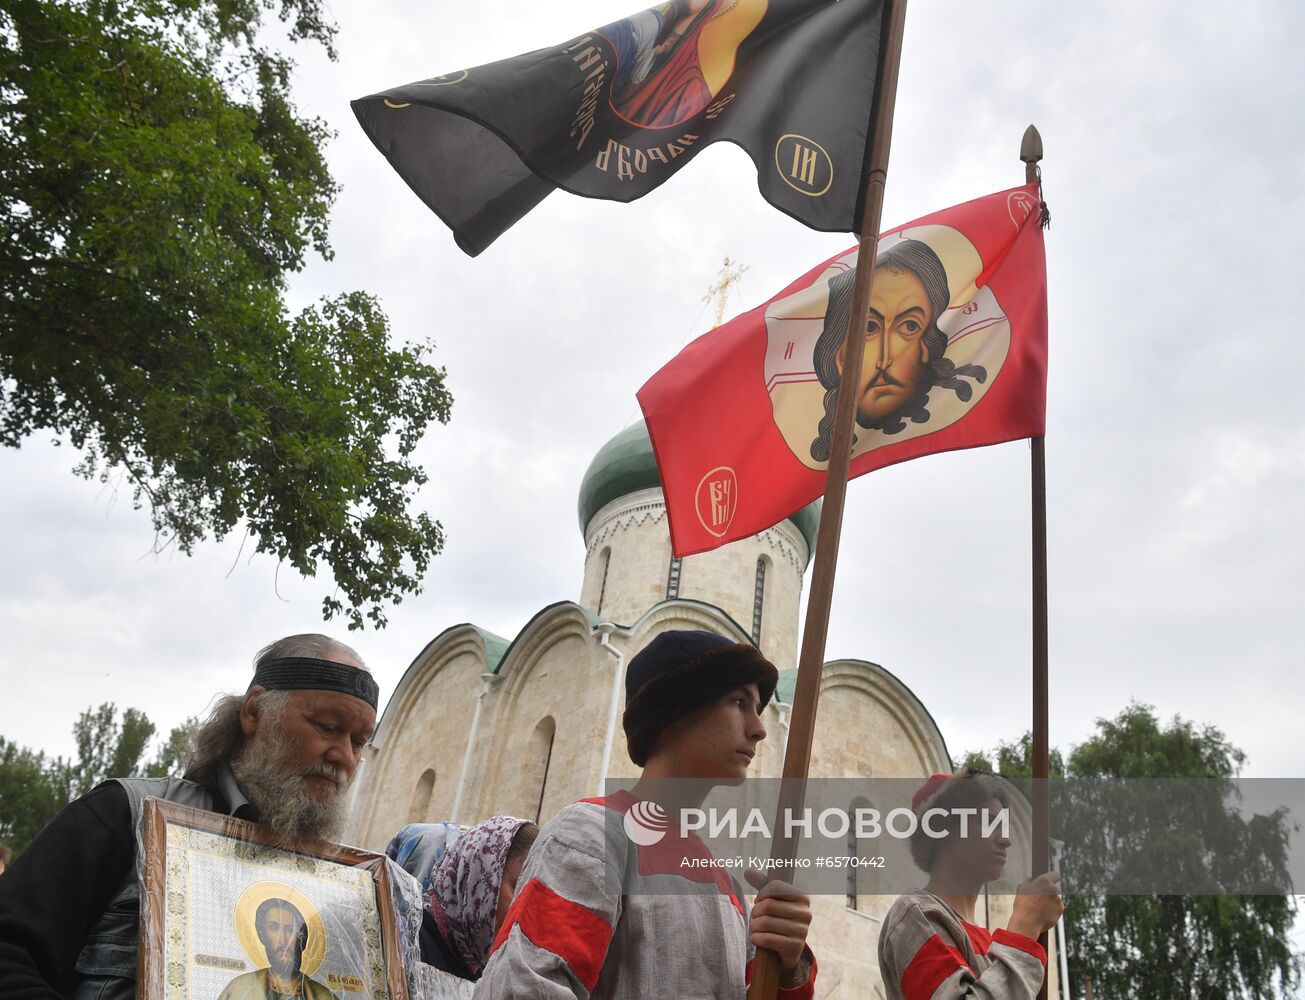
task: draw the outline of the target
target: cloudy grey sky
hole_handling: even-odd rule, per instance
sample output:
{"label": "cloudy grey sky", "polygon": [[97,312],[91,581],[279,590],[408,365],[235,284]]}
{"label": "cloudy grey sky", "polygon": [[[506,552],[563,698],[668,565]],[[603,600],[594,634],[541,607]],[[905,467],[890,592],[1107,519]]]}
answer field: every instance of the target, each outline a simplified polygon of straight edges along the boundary
{"label": "cloudy grey sky", "polygon": [[[1305,348],[1288,303],[1301,258],[1298,230],[1305,218],[1304,84],[1296,48],[1305,16],[1291,0],[1225,5],[1126,0],[1079,5],[914,0],[909,13],[884,223],[891,225],[1022,181],[1018,142],[1029,121],[1044,134],[1052,358],[1048,422],[1053,744],[1068,746],[1133,699],[1219,727],[1249,754],[1248,776],[1305,777],[1299,713],[1305,701],[1305,545],[1300,522],[1305,453],[1300,384]],[[575,518],[577,485],[596,448],[637,416],[634,390],[709,321],[700,299],[726,254],[750,266],[730,312],[753,306],[852,239],[808,230],[763,203],[745,153],[715,145],[653,195],[628,207],[555,194],[478,259],[469,259],[377,154],[353,120],[348,100],[387,87],[551,44],[630,11],[614,0],[467,4],[379,1],[338,5],[340,62],[303,50],[295,87],[301,106],[338,130],[329,158],[343,189],[332,218],[336,260],[314,264],[293,283],[296,306],[337,290],[365,288],[383,299],[397,339],[432,342],[456,399],[452,422],[429,433],[419,454],[432,480],[418,502],[442,521],[449,539],[418,596],[391,610],[388,630],[352,635],[387,694],[425,642],[446,627],[469,620],[510,638],[545,603],[579,596],[584,545]],[[193,557],[149,555],[153,533],[127,492],[73,478],[75,454],[42,438],[0,455],[1,735],[55,753],[71,753],[70,726],[83,707],[108,700],[142,709],[164,729],[203,709],[212,692],[243,687],[253,650],[282,633],[321,629],[320,599],[330,586],[241,553],[239,536],[201,546]],[[1017,443],[907,463],[852,483],[827,655],[871,658],[898,674],[933,711],[955,756],[1027,729],[1030,658],[1028,446]]]}

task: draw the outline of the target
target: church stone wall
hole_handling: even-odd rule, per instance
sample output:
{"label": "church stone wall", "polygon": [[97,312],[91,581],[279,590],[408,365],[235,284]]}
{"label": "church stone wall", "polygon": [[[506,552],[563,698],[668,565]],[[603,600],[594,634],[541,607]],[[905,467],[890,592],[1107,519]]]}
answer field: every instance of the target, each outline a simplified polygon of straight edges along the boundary
{"label": "church stone wall", "polygon": [[[485,758],[488,774],[462,820],[471,824],[499,812],[546,820],[566,804],[596,792],[612,682],[612,658],[603,652],[575,609],[566,609],[567,620],[554,627],[542,627],[525,649],[514,650],[510,672],[494,694],[494,717]],[[541,782],[545,788],[540,812]]]}
{"label": "church stone wall", "polygon": [[[413,666],[396,696],[401,700],[385,718],[379,750],[368,760],[365,793],[358,804],[360,816],[354,819],[354,839],[367,849],[382,850],[399,827],[412,822],[428,822],[446,819],[451,812],[485,661],[483,645],[474,630],[468,629],[465,635],[438,649],[429,650],[430,658]],[[434,770],[434,783],[418,792],[424,774]]]}
{"label": "church stone wall", "polygon": [[865,777],[923,778],[952,768],[933,722],[901,682],[879,666],[864,661],[840,660],[825,664],[822,677],[818,724],[813,746],[813,777]]}
{"label": "church stone wall", "polygon": [[[797,619],[807,556],[806,541],[794,525],[786,521],[758,535],[683,559],[677,596],[721,608],[749,635],[752,629],[758,560],[767,562],[760,648],[781,670],[796,666]],[[633,623],[658,602],[666,599],[671,560],[668,522],[662,492],[658,488],[636,492],[609,503],[594,516],[586,532],[586,563],[580,603],[603,619],[627,625]]]}
{"label": "church stone wall", "polygon": [[798,610],[806,561],[806,543],[796,528],[786,521],[760,534],[684,560],[679,596],[719,607],[728,614],[748,633],[752,631],[758,561],[765,560],[766,568],[763,596],[760,649],[781,670],[795,667]]}
{"label": "church stone wall", "polygon": [[[665,599],[671,554],[665,507],[660,489],[639,491],[608,504],[594,516],[586,533],[586,565],[580,603],[604,620],[626,625],[632,624],[657,602]],[[606,567],[606,587],[602,586]],[[610,562],[605,553],[610,550]]]}

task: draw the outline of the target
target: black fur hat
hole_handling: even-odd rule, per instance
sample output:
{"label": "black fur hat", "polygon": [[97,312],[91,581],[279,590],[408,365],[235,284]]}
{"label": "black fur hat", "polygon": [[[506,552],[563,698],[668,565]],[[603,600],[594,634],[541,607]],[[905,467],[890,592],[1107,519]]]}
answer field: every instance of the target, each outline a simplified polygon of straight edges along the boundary
{"label": "black fur hat", "polygon": [[778,671],[753,645],[734,641],[711,632],[687,630],[661,632],[630,661],[626,675],[626,706],[623,721],[630,758],[637,766],[644,767],[656,736],[670,724],[743,684],[757,683],[763,707],[768,703],[777,685]]}

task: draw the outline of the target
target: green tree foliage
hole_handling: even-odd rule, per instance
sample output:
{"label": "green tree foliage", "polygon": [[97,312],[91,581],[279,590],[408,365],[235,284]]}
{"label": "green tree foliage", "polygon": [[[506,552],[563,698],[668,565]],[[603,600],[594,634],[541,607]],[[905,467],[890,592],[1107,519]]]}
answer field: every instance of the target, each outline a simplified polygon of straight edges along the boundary
{"label": "green tree foliage", "polygon": [[[271,0],[0,0],[0,405],[0,443],[14,448],[33,432],[51,432],[80,450],[79,474],[129,483],[137,506],[149,508],[159,549],[173,543],[186,553],[210,534],[221,539],[243,522],[256,547],[308,576],[325,564],[339,588],[322,602],[325,617],[345,614],[351,628],[384,623],[383,606],[415,591],[444,538],[439,523],[407,508],[427,476],[409,457],[431,420],[447,421],[451,404],[442,369],[427,363],[423,347],[390,348],[387,319],[373,297],[346,292],[290,316],[284,300],[288,273],[301,269],[310,250],[328,257],[328,208],[337,190],[324,161],[325,125],[297,114],[288,93],[292,62],[258,41]],[[333,31],[318,0],[278,0],[291,38],[331,46]]]}
{"label": "green tree foliage", "polygon": [[171,730],[168,738],[161,746],[155,759],[147,768],[148,777],[180,776],[195,753],[196,747],[195,737],[201,722],[197,717],[189,717],[185,722]]}
{"label": "green tree foliage", "polygon": [[116,706],[106,702],[96,709],[88,709],[82,713],[73,729],[79,756],[70,773],[69,799],[81,796],[107,777],[136,776],[144,773],[140,765],[147,746],[155,731],[154,724],[137,709],[127,708],[119,724]]}
{"label": "green tree foliage", "polygon": [[160,744],[152,758],[146,758],[156,728],[143,712],[130,707],[119,715],[115,704],[107,703],[83,711],[72,729],[77,748],[76,761],[67,761],[19,746],[0,737],[0,839],[17,853],[22,851],[39,832],[66,804],[111,777],[160,777],[181,774],[192,755],[199,720],[193,717],[171,730],[169,738]]}
{"label": "green tree foliage", "polygon": [[[989,773],[998,773],[1005,777],[1015,779],[1028,779],[1032,777],[1032,733],[1027,733],[1013,743],[1000,743],[992,752],[972,751],[966,754],[963,761],[963,766],[976,768]],[[1048,748],[1049,774],[1055,777],[1063,776],[1065,772],[1063,756],[1057,748]]]}
{"label": "green tree foliage", "polygon": [[[1091,982],[1097,1000],[1139,997],[1249,997],[1258,1000],[1292,995],[1300,980],[1300,957],[1290,952],[1289,935],[1295,914],[1291,896],[1271,892],[1255,895],[1220,892],[1226,886],[1244,887],[1261,876],[1265,885],[1284,885],[1289,829],[1282,813],[1247,817],[1228,805],[1245,756],[1216,726],[1201,726],[1177,717],[1163,725],[1151,706],[1132,704],[1113,719],[1098,719],[1094,736],[1074,748],[1052,774],[1074,779],[1064,794],[1054,795],[1053,826],[1087,832],[1067,845],[1062,867],[1071,884],[1124,886],[1134,879],[1154,885],[1157,878],[1203,890],[1201,895],[1167,895],[1070,893],[1066,901],[1067,948],[1071,983]],[[1031,775],[1031,737],[1027,735],[990,753],[969,753],[965,761],[988,770],[995,757],[1001,775],[1021,780]],[[1157,789],[1156,784],[1138,780],[1124,788],[1105,779],[1202,779]],[[1202,816],[1200,823],[1175,822],[1176,817]]]}
{"label": "green tree foliage", "polygon": [[44,754],[32,751],[0,737],[0,839],[17,853],[21,852],[40,830],[67,802],[67,766],[63,760],[46,758]]}

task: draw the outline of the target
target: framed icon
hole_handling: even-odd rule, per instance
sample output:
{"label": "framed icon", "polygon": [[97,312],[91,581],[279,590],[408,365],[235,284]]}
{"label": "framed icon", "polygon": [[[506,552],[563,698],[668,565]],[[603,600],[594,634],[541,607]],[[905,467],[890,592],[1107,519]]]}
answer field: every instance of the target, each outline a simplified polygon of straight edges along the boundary
{"label": "framed icon", "polygon": [[261,825],[157,799],[147,800],[141,822],[142,878],[138,995],[143,1000],[261,1000],[281,994],[316,1000],[409,1000],[391,876],[382,855],[321,841],[286,846]]}

